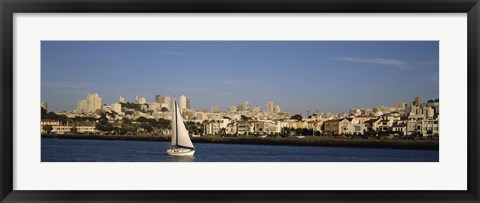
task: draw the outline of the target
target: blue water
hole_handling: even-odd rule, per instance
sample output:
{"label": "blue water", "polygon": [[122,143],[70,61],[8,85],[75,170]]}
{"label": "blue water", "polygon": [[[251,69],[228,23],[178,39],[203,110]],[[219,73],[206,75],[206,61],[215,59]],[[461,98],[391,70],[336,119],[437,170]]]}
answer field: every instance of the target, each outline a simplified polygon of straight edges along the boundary
{"label": "blue water", "polygon": [[41,162],[163,162],[182,161],[205,162],[438,162],[439,158],[439,150],[431,150],[393,149],[371,148],[331,147],[309,146],[281,146],[259,145],[225,144],[195,143],[196,151],[194,157],[173,157],[165,154],[170,142],[136,141],[100,140],[85,140],[42,138],[41,153]]}

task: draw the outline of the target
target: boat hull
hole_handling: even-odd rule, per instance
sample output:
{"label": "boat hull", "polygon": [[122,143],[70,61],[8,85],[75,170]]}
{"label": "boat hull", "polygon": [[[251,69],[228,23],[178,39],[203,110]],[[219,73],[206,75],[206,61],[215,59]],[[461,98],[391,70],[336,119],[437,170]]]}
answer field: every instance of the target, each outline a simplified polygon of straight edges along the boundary
{"label": "boat hull", "polygon": [[174,156],[193,156],[195,152],[195,150],[187,149],[180,149],[182,150],[174,149],[169,149],[165,152],[169,155]]}

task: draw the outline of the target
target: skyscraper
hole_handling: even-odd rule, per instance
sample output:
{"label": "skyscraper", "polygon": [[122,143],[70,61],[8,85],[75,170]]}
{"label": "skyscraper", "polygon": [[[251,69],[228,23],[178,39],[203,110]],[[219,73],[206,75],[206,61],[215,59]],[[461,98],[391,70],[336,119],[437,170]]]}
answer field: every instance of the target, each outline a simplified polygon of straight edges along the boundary
{"label": "skyscraper", "polygon": [[191,103],[189,98],[187,98],[186,101],[186,107],[187,109],[191,109]]}
{"label": "skyscraper", "polygon": [[419,97],[417,96],[414,101],[414,105],[417,106],[421,106],[419,105],[423,104],[423,100]]}
{"label": "skyscraper", "polygon": [[156,95],[155,96],[155,102],[157,103],[161,103],[159,104],[163,103],[163,101],[164,97],[160,94]]}
{"label": "skyscraper", "polygon": [[274,103],[275,102],[269,101],[268,101],[267,104],[267,112],[272,113],[274,112],[274,106],[275,108]]}
{"label": "skyscraper", "polygon": [[281,109],[279,105],[276,105],[275,109],[274,110],[275,113],[280,113],[281,111]]}
{"label": "skyscraper", "polygon": [[168,109],[171,109],[171,100],[170,96],[165,96],[164,95],[163,100],[161,103],[161,107],[164,107]]}
{"label": "skyscraper", "polygon": [[214,113],[218,113],[219,111],[217,106],[212,106],[211,108],[211,112]]}
{"label": "skyscraper", "polygon": [[99,109],[101,109],[102,101],[101,97],[97,94],[99,93],[95,93],[91,94],[87,94],[86,99],[86,107],[88,112],[94,112]]}
{"label": "skyscraper", "polygon": [[179,108],[182,109],[186,109],[187,107],[187,98],[183,95],[181,95],[179,99]]}
{"label": "skyscraper", "polygon": [[82,100],[77,101],[77,111],[81,113],[83,113],[87,112],[87,100],[84,99]]}
{"label": "skyscraper", "polygon": [[155,102],[160,104],[161,109],[162,108],[165,108],[170,109],[171,98],[168,96],[162,96],[161,94],[157,94],[156,96],[155,94]]}

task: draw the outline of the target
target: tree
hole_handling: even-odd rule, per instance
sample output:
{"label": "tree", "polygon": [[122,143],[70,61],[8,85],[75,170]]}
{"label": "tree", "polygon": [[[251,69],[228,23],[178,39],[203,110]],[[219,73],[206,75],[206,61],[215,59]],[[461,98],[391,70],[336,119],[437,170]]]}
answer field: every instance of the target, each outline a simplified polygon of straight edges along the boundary
{"label": "tree", "polygon": [[41,117],[44,118],[44,117],[47,113],[47,110],[42,107],[41,108]]}
{"label": "tree", "polygon": [[167,112],[168,110],[166,107],[162,107],[161,110],[163,112]]}
{"label": "tree", "polygon": [[54,128],[50,125],[45,125],[44,127],[43,125],[43,130],[46,131],[47,134],[50,134],[53,129]]}
{"label": "tree", "polygon": [[72,127],[71,129],[70,127],[70,131],[72,134],[76,134],[78,130],[76,127]]}
{"label": "tree", "polygon": [[219,131],[220,136],[221,135],[225,135],[226,133],[226,128],[221,128]]}
{"label": "tree", "polygon": [[303,120],[302,119],[302,116],[298,114],[297,114],[293,116],[289,119],[295,119],[299,121]]}
{"label": "tree", "polygon": [[250,117],[249,117],[242,115],[241,116],[241,120],[245,121],[250,120]]}
{"label": "tree", "polygon": [[153,127],[149,124],[147,123],[144,123],[140,124],[141,129],[142,128],[147,132],[152,132],[153,131]]}

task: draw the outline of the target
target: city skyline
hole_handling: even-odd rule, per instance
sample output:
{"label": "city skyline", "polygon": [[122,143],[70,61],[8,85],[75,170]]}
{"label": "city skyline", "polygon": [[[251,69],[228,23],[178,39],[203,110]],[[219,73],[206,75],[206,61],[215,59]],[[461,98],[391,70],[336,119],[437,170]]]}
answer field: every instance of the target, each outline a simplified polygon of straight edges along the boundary
{"label": "city skyline", "polygon": [[42,41],[42,100],[49,104],[49,110],[57,111],[74,110],[77,101],[83,99],[87,93],[98,93],[102,98],[104,104],[113,104],[121,96],[131,103],[136,96],[145,97],[148,102],[153,102],[157,94],[180,97],[184,95],[191,99],[191,108],[207,110],[216,105],[219,110],[225,111],[232,105],[237,105],[246,100],[253,106],[258,105],[266,112],[267,102],[272,101],[284,111],[294,114],[313,112],[317,109],[337,113],[344,112],[351,108],[370,108],[381,105],[390,106],[400,101],[409,101],[417,95],[427,100],[438,98],[438,42],[337,42],[315,41],[271,41],[246,42],[242,41],[210,42],[182,42],[178,41],[146,42],[60,42]]}

